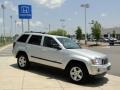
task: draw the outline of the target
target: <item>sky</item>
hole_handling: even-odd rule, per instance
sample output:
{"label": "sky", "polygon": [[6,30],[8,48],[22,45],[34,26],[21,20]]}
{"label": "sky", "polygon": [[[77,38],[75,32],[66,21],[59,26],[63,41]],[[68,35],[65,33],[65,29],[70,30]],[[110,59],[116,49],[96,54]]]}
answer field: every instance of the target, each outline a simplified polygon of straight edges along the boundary
{"label": "sky", "polygon": [[[65,30],[70,34],[74,34],[78,26],[80,26],[84,33],[85,25],[84,26],[85,22],[84,16],[85,18],[84,12],[84,8],[80,7],[82,3],[83,4],[84,4],[88,3],[90,6],[87,10],[87,32],[91,32],[91,28],[90,30],[91,24],[88,24],[92,21],[90,20],[96,20],[101,23],[102,27],[105,28],[120,26],[120,0],[0,0],[0,5],[3,4],[4,4],[6,8],[5,11],[5,28],[6,34],[9,34],[11,29],[11,21],[10,16],[13,16],[13,26],[12,24],[13,29],[13,31],[12,29],[13,34],[22,32],[21,25],[21,21],[18,17],[18,5],[21,4],[27,4],[32,5],[32,18],[30,21],[30,30],[32,31],[47,32],[49,31],[48,27],[50,23],[51,29],[49,30],[56,30],[57,29],[62,27],[62,22],[59,20],[63,19],[65,20],[64,22]],[[0,34],[4,33],[3,32],[3,26],[2,21],[3,23],[2,16],[2,10],[0,7]],[[27,25],[27,20],[24,20],[24,31],[26,31],[28,30]],[[17,28],[15,31],[15,19],[17,22]]]}

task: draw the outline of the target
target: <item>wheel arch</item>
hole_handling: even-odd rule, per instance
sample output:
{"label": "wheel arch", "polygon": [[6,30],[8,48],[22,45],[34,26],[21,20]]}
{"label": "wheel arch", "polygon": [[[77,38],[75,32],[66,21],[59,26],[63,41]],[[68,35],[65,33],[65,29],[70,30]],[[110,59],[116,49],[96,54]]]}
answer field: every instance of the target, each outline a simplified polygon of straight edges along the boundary
{"label": "wheel arch", "polygon": [[18,58],[18,56],[22,54],[22,55],[26,55],[28,57],[27,53],[24,51],[18,51],[17,55],[16,53],[16,58]]}
{"label": "wheel arch", "polygon": [[[80,64],[81,65],[88,71],[88,69],[85,63],[86,62],[75,60],[70,60],[67,65],[66,64],[65,70],[67,70],[71,64]],[[88,72],[88,73],[89,73],[90,72]]]}

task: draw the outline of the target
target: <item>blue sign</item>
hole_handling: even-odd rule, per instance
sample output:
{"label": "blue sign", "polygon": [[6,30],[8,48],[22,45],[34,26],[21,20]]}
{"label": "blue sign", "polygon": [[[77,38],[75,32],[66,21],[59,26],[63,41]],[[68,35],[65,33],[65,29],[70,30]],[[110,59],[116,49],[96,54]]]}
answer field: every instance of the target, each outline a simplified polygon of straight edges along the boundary
{"label": "blue sign", "polygon": [[32,6],[30,5],[18,5],[19,17],[19,19],[32,19]]}

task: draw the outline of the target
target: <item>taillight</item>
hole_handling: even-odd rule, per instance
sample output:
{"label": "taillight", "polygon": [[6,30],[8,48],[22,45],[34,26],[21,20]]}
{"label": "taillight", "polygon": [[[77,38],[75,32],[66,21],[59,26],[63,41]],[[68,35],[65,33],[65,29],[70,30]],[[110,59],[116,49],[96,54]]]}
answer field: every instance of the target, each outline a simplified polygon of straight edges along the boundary
{"label": "taillight", "polygon": [[14,41],[13,46],[14,49],[16,43]]}

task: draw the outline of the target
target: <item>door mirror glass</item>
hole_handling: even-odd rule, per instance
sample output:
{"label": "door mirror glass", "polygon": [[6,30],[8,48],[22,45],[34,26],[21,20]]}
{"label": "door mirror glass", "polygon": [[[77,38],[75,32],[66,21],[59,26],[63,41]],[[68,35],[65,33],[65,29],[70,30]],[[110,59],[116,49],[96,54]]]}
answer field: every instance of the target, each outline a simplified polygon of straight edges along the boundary
{"label": "door mirror glass", "polygon": [[63,49],[57,44],[53,44],[53,48],[55,48],[59,50]]}

